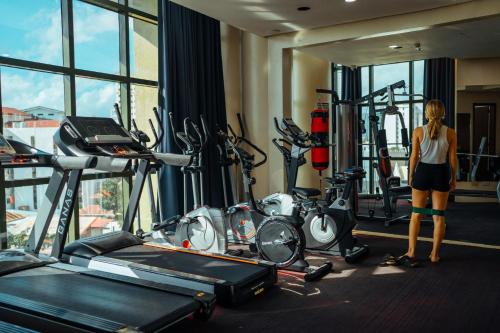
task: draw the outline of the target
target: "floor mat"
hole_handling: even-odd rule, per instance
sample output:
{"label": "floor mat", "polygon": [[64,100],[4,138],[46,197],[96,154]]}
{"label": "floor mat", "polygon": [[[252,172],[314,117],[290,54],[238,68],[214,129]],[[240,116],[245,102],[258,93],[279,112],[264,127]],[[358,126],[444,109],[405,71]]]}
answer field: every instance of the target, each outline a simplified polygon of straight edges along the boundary
{"label": "floor mat", "polygon": [[[450,203],[446,216],[447,229],[445,238],[451,240],[478,243],[493,245],[500,245],[500,204],[494,203]],[[359,221],[357,228],[359,230],[387,233],[392,233],[400,235],[408,235],[408,222],[399,222],[386,228],[383,222],[365,221]],[[432,223],[422,225],[420,236],[432,237],[433,228]],[[411,210],[410,206],[400,205],[398,215],[410,214]],[[367,205],[360,207],[360,214],[366,214],[367,210]],[[376,215],[383,215],[383,211],[379,206],[376,211]]]}
{"label": "floor mat", "polygon": [[[423,267],[411,269],[396,267],[379,267],[378,264],[386,253],[402,254],[406,248],[406,240],[370,237],[360,239],[371,247],[371,256],[358,265],[348,265],[340,258],[333,258],[335,271],[319,282],[307,283],[289,276],[280,275],[280,281],[276,288],[247,303],[232,309],[218,307],[212,319],[207,324],[189,320],[179,324],[174,328],[174,332],[288,332],[396,332],[497,332],[500,325],[500,251],[443,244],[442,253],[443,263],[432,265],[425,259],[430,252],[431,243],[419,242],[417,252],[423,263]],[[318,257],[309,257],[311,262],[325,260]]]}

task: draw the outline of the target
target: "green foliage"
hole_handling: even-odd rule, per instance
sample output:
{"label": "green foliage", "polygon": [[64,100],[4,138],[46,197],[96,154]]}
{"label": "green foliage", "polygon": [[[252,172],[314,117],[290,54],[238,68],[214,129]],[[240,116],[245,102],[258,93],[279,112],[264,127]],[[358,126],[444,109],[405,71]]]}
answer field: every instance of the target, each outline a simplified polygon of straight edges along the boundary
{"label": "green foliage", "polygon": [[121,179],[117,178],[111,178],[105,180],[102,187],[102,193],[101,191],[102,198],[100,201],[101,207],[106,210],[110,210],[114,213],[117,219],[122,215],[123,207],[122,183]]}

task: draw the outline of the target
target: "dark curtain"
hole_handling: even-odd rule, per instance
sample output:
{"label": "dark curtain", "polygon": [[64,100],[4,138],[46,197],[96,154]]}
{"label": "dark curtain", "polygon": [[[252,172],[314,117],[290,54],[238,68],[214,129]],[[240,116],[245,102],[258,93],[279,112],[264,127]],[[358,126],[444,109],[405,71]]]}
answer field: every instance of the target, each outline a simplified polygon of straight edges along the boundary
{"label": "dark curtain", "polygon": [[341,90],[342,94],[339,97],[343,100],[349,100],[353,101],[361,97],[361,68],[353,68],[342,66],[342,75]]}
{"label": "dark curtain", "polygon": [[[168,121],[168,113],[172,111],[175,121],[175,128],[181,130],[184,118],[189,117],[199,124],[200,114],[205,115],[210,133],[215,136],[217,127],[226,128],[226,114],[221,50],[220,27],[219,21],[168,1],[159,1],[158,29],[159,33],[159,105],[163,112],[165,136],[161,146],[162,152],[181,153],[173,141]],[[162,214],[164,218],[183,212],[183,189],[182,174],[179,167],[164,167],[160,176],[160,188],[163,205]],[[205,203],[215,207],[223,207],[222,185],[218,156],[215,145],[209,142],[204,152],[204,177]],[[188,193],[192,190],[188,183]],[[191,201],[188,208],[192,207]]]}
{"label": "dark curtain", "polygon": [[[424,68],[424,96],[426,97],[426,101],[433,99],[439,99],[444,103],[446,110],[445,124],[451,128],[455,128],[455,60],[449,58],[425,59]],[[424,123],[426,122],[424,113]]]}
{"label": "dark curtain", "polygon": [[[353,68],[342,66],[341,85],[341,100],[350,101],[358,100],[361,96],[362,91],[361,74],[361,68]],[[357,164],[362,167],[362,149],[357,149],[358,153],[357,160]],[[358,119],[361,119],[361,108],[358,106],[354,106],[354,107],[358,113]],[[361,142],[361,128],[359,128],[358,133],[358,142]],[[369,124],[364,124],[365,128],[368,128]],[[361,191],[362,182],[359,182],[360,189]]]}

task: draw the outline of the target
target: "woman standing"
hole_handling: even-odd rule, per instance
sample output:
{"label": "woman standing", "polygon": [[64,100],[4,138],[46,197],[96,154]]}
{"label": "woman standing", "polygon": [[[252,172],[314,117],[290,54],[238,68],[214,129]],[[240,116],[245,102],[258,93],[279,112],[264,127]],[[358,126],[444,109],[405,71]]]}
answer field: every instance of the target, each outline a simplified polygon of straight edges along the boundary
{"label": "woman standing", "polygon": [[[399,263],[407,266],[414,267],[418,265],[415,256],[416,247],[422,215],[432,215],[434,223],[433,244],[432,252],[429,257],[432,263],[436,263],[440,261],[439,253],[440,247],[445,234],[445,218],[444,214],[447,208],[449,192],[454,190],[456,186],[456,174],[458,163],[457,154],[457,140],[455,131],[442,124],[445,114],[445,108],[442,102],[438,100],[432,100],[427,103],[425,110],[425,116],[428,122],[427,124],[414,130],[412,141],[412,151],[410,159],[409,183],[412,187],[412,213],[409,228],[409,241],[407,253],[398,259]],[[432,209],[426,209],[429,195],[432,199]]]}

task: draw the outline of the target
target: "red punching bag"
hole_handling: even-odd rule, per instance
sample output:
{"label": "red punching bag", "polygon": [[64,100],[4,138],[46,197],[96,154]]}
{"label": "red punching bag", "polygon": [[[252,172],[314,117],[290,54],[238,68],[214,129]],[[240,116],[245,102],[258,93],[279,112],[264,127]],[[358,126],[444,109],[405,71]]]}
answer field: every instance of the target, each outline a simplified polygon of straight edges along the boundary
{"label": "red punching bag", "polygon": [[311,151],[311,159],[313,168],[319,171],[325,170],[329,165],[329,148],[328,144],[329,138],[329,114],[328,105],[325,103],[318,103],[317,108],[311,112],[311,133],[314,139],[314,145]]}

